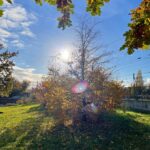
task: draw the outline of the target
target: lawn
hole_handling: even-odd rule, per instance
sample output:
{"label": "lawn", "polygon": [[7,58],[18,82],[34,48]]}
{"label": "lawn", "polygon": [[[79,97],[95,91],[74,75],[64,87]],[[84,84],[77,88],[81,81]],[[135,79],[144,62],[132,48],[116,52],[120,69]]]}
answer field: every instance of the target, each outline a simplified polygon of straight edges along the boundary
{"label": "lawn", "polygon": [[114,113],[104,113],[100,115],[100,122],[97,124],[89,124],[85,123],[81,124],[78,128],[73,129],[71,126],[55,125],[53,120],[51,117],[45,116],[41,108],[36,104],[31,105],[18,105],[14,106],[0,107],[0,150],[27,150],[25,149],[34,150],[57,150],[61,149],[74,150],[132,150],[150,150],[150,114],[145,114],[134,112],[128,111],[124,113],[120,110],[118,110]]}

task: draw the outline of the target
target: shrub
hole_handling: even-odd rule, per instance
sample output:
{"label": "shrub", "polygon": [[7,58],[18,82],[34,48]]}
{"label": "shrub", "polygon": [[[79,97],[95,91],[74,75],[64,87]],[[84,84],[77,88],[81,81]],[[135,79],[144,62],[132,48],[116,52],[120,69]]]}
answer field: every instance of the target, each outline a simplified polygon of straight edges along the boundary
{"label": "shrub", "polygon": [[121,104],[122,100],[125,95],[125,91],[123,86],[121,82],[116,81],[112,80],[110,80],[110,73],[103,69],[97,69],[90,73],[89,77],[90,85],[92,93],[92,98],[90,99],[94,99],[92,101],[96,104],[99,110],[99,111],[104,110],[112,110],[119,106]]}
{"label": "shrub", "polygon": [[[106,110],[113,110],[120,105],[124,95],[124,89],[121,83],[116,81],[109,81],[107,75],[102,72],[96,71],[98,72],[93,72],[91,78],[90,76],[89,85],[89,89],[84,92],[80,94],[75,94],[71,92],[71,88],[73,84],[75,81],[66,76],[49,77],[45,78],[41,83],[40,82],[34,90],[33,88],[33,96],[35,97],[36,101],[41,103],[44,108],[45,108],[47,113],[53,116],[57,122],[61,123],[65,123],[66,121],[71,119],[72,121],[79,124],[82,118],[83,112],[83,110],[85,113],[92,121],[96,120],[97,116],[101,111]],[[89,111],[84,111],[85,105],[83,108],[82,100],[83,96],[86,96],[87,100],[88,107],[92,103],[96,105],[97,109],[98,109],[97,114],[93,114],[95,113]]]}
{"label": "shrub", "polygon": [[108,110],[112,110],[120,106],[125,95],[125,91],[123,87],[121,82],[113,81],[111,81],[106,84],[105,94],[106,98],[106,102],[104,104],[104,108]]}
{"label": "shrub", "polygon": [[34,90],[36,100],[42,104],[46,109],[48,113],[52,115],[59,123],[64,123],[67,119],[68,117],[67,112],[69,111],[70,105],[71,104],[68,98],[68,93],[67,89],[63,86],[59,80],[58,80],[47,78],[37,86]]}

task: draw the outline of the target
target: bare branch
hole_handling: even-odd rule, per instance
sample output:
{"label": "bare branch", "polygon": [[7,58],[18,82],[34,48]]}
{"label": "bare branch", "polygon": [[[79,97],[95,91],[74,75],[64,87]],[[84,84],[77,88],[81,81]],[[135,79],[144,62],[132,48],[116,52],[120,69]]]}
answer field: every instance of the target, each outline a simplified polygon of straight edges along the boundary
{"label": "bare branch", "polygon": [[110,54],[110,52],[103,52],[102,49],[102,44],[100,44],[99,39],[100,32],[96,29],[98,24],[101,22],[99,22],[92,24],[89,20],[85,19],[86,20],[81,20],[78,25],[74,28],[75,34],[76,32],[77,42],[75,49],[76,49],[73,55],[72,65],[69,65],[69,73],[73,74],[77,79],[84,80],[86,79],[89,71],[94,69],[95,68],[99,67],[103,64],[108,62],[110,61],[106,59]]}

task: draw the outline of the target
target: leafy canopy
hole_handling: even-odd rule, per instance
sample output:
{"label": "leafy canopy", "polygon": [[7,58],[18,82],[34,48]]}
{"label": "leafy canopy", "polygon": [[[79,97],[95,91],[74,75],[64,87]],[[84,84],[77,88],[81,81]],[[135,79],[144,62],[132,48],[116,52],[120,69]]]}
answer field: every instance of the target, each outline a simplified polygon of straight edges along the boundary
{"label": "leafy canopy", "polygon": [[2,44],[0,44],[0,96],[8,96],[11,91],[12,87],[12,78],[13,66],[15,65],[13,61],[13,60],[10,59],[17,55],[18,54],[14,52],[10,52],[6,50],[3,50],[4,48]]}
{"label": "leafy canopy", "polygon": [[125,38],[125,42],[123,46],[119,49],[122,50],[123,50],[127,48],[128,52],[128,54],[132,54],[135,50],[136,49],[148,49],[150,45],[150,0],[143,0],[140,5],[140,6],[133,10],[131,10],[131,23],[128,24],[130,30],[124,33]]}

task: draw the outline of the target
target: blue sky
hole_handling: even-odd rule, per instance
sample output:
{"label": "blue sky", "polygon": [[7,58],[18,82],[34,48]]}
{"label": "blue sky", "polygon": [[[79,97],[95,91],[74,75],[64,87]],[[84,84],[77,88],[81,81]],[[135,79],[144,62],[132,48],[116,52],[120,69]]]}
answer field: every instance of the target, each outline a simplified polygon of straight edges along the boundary
{"label": "blue sky", "polygon": [[[42,7],[34,4],[36,3],[32,0],[14,0],[14,4],[12,6],[8,5],[5,6],[6,11],[4,17],[0,21],[0,39],[12,50],[19,50],[19,55],[15,59],[16,65],[16,69],[19,75],[16,75],[16,77],[24,79],[29,73],[29,77],[40,79],[41,75],[47,73],[47,67],[50,60],[50,56],[54,55],[64,49],[71,49],[72,45],[75,40],[75,36],[72,30],[72,27],[67,29],[63,31],[57,28],[57,18],[59,15],[55,7],[51,7],[45,3]],[[114,74],[115,79],[124,80],[125,83],[130,83],[132,80],[132,74],[137,72],[140,68],[142,70],[144,78],[148,80],[150,77],[150,68],[149,66],[150,62],[150,51],[136,51],[133,55],[129,56],[125,51],[120,53],[119,49],[123,43],[124,40],[123,33],[128,30],[128,26],[127,26],[130,21],[130,15],[129,17],[130,10],[138,6],[141,0],[112,0],[102,8],[102,15],[99,17],[92,17],[87,13],[85,11],[85,0],[74,0],[75,6],[75,13],[72,17],[73,25],[75,25],[78,17],[87,15],[91,20],[100,21],[102,22],[98,27],[101,33],[100,42],[104,44],[106,49],[109,51],[113,51],[113,56],[109,66],[116,66]],[[137,58],[141,57],[141,59]],[[25,74],[22,73],[25,72]]]}

